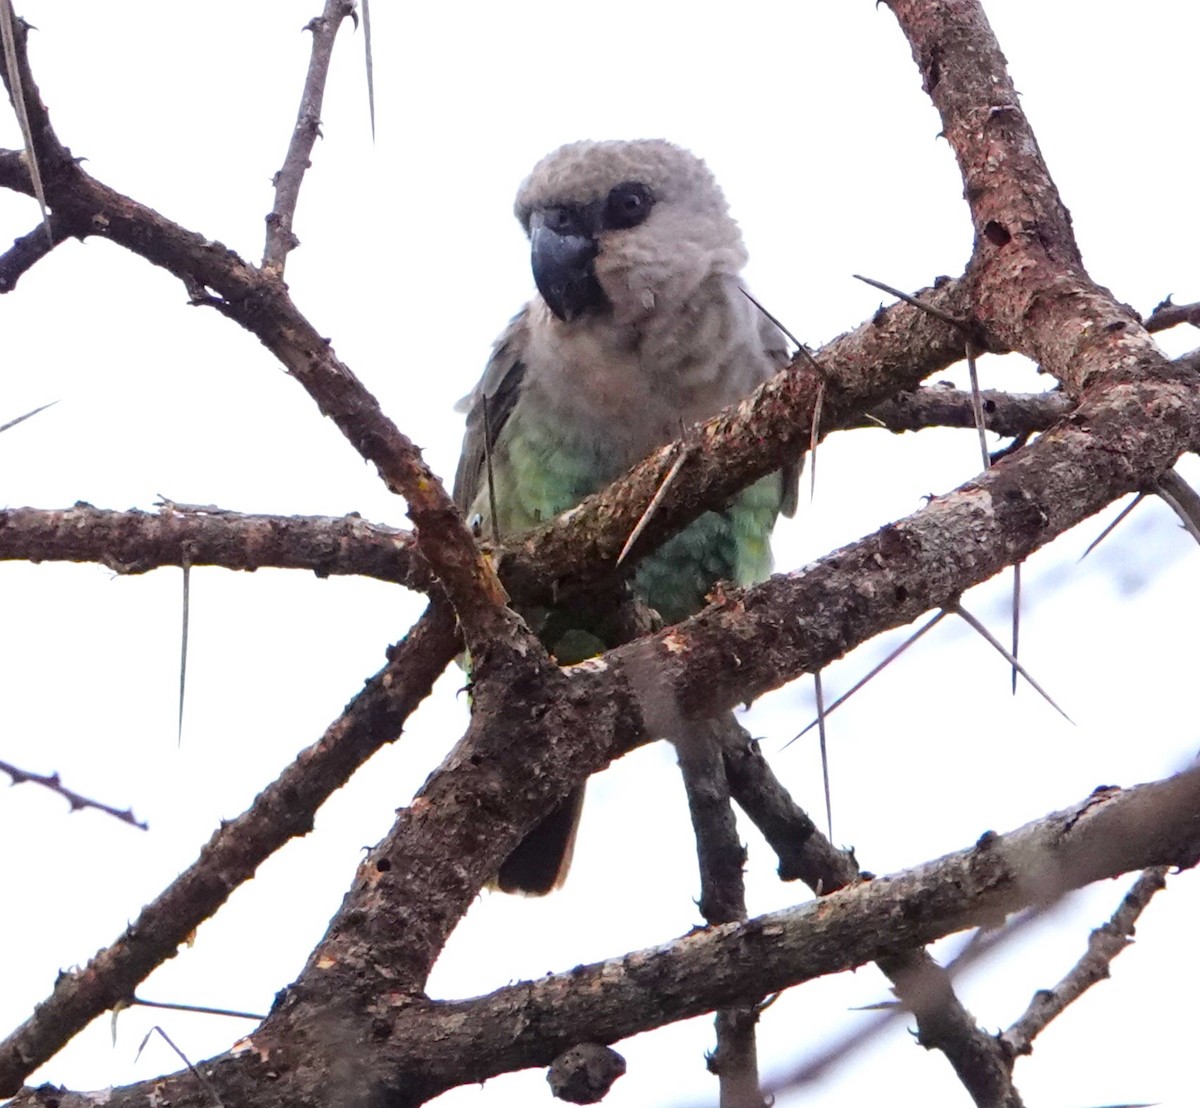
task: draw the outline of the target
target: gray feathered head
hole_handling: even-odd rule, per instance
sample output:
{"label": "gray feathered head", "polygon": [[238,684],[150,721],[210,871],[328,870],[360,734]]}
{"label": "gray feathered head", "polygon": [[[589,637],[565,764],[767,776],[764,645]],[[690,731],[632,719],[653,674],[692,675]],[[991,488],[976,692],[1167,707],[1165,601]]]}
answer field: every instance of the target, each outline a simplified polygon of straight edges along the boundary
{"label": "gray feathered head", "polygon": [[737,225],[729,215],[725,198],[707,166],[693,154],[664,140],[574,142],[542,158],[518,190],[514,211],[531,238],[535,281],[550,310],[564,323],[586,315],[612,315],[619,322],[633,322],[659,308],[679,309],[705,280],[735,276],[745,264],[746,254]]}

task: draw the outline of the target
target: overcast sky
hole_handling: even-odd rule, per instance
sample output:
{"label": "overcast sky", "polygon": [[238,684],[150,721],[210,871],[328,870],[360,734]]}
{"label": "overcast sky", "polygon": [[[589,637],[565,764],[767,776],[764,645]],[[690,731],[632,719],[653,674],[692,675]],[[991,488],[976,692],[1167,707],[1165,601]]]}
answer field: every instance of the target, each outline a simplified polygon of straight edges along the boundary
{"label": "overcast sky", "polygon": [[[894,18],[869,0],[705,6],[666,2],[603,9],[552,3],[374,5],[377,140],[370,139],[360,33],[339,39],[313,168],[304,185],[287,277],[297,303],[442,474],[452,474],[462,430],[452,403],[476,382],[495,334],[532,290],[526,247],[510,208],[516,187],[541,154],[574,138],[667,136],[707,158],[745,231],[757,297],[814,347],[862,321],[881,303],[851,272],[913,289],[962,269],[972,246],[960,179]],[[0,672],[7,718],[0,756],[135,812],[152,826],[145,835],[30,786],[0,792],[0,876],[6,895],[0,1023],[6,1031],[48,993],[56,973],[105,945],[195,855],[220,818],[232,817],[340,712],[423,605],[388,585],[283,572],[194,571],[183,745],[176,746],[181,573],[118,577],[98,566],[0,564]],[[1028,563],[1022,656],[1076,722],[1071,727],[1026,688],[1010,697],[1008,667],[965,627],[947,622],[830,720],[835,838],[879,874],[913,865],[1073,803],[1098,784],[1128,784],[1166,774],[1193,756],[1197,551],[1163,505],[1148,501],[1082,566],[1075,562],[1109,516],[1092,520]],[[58,405],[0,437],[0,504],[150,509],[159,496],[245,511],[363,516],[400,526],[405,510],[256,340],[210,310],[189,307],[181,283],[104,241],[64,244],[0,301],[0,422],[52,400]],[[24,0],[33,66],[61,137],[99,179],[257,261],[271,190],[294,120],[317,0],[193,5]],[[991,0],[987,8],[1093,276],[1143,313],[1165,296],[1196,301],[1195,55],[1200,15],[1191,0],[1082,4]],[[450,998],[669,940],[699,922],[688,818],[671,750],[661,743],[638,752],[593,781],[573,871],[564,891],[540,901],[484,894],[452,938],[429,989]],[[144,997],[263,1011],[298,971],[348,886],[364,845],[375,842],[464,728],[466,708],[450,673],[397,744],[381,753],[318,814],[316,833],[284,850],[139,991]],[[1171,1004],[1197,991],[1195,876],[1183,874],[1150,909],[1112,978],[1067,1014],[1015,1073],[1027,1104],[1195,1103],[1191,1021],[1172,1019]],[[979,466],[973,432],[837,434],[822,447],[817,495],[777,532],[777,568],[793,569],[956,486]],[[1070,965],[1129,882],[1089,890],[961,982],[963,999],[987,1029],[1004,1028]],[[91,1089],[176,1069],[178,1061],[157,1041],[134,1062],[139,1040],[156,1020],[196,1060],[223,1050],[252,1023],[136,1010],[121,1017],[116,1045],[103,1018],[33,1078]],[[900,1020],[868,1050],[786,1104],[960,1104],[966,1099],[944,1060],[924,1054]],[[887,982],[869,968],[792,990],[766,1014],[760,1032],[766,1072],[820,1051],[871,1018],[850,1009],[888,998]],[[630,1069],[605,1102],[615,1108],[714,1102],[715,1085],[702,1066],[713,1037],[708,1016],[621,1044]],[[747,722],[800,802],[816,815],[822,807],[815,743],[783,744],[812,718],[807,678],[759,701]],[[523,1106],[547,1095],[540,1070],[449,1093],[439,1105]],[[751,911],[802,901],[805,890],[776,881],[771,853],[747,824]],[[825,674],[827,698],[847,688],[899,639],[867,644]],[[1046,382],[1018,357],[983,359],[985,386],[1037,390]],[[1000,633],[1007,624],[1007,579],[972,591],[964,603]],[[34,202],[0,193],[0,238],[11,239],[36,225]],[[1172,355],[1197,345],[1194,331],[1161,336]],[[2,116],[0,146],[20,145],[15,122]]]}

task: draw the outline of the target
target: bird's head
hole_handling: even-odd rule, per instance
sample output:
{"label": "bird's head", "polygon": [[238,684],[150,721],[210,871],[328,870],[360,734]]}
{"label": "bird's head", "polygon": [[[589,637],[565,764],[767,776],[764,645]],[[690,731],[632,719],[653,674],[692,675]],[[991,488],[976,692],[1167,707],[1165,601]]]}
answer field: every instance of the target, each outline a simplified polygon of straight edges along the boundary
{"label": "bird's head", "polygon": [[514,211],[531,238],[533,274],[539,291],[556,318],[567,323],[583,316],[612,315],[620,323],[633,324],[658,310],[678,310],[701,283],[715,275],[736,275],[747,260],[739,229],[729,214],[724,196],[705,163],[686,150],[662,140],[585,141],[563,146],[542,159],[519,188]]}

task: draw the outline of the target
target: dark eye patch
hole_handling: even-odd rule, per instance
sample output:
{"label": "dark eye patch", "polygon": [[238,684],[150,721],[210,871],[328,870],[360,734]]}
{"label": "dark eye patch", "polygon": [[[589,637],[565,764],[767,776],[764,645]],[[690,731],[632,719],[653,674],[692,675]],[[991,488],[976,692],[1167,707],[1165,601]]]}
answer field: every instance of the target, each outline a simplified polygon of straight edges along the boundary
{"label": "dark eye patch", "polygon": [[638,182],[625,182],[614,187],[604,202],[602,225],[605,230],[627,229],[642,223],[648,216],[655,201],[653,193],[649,187]]}

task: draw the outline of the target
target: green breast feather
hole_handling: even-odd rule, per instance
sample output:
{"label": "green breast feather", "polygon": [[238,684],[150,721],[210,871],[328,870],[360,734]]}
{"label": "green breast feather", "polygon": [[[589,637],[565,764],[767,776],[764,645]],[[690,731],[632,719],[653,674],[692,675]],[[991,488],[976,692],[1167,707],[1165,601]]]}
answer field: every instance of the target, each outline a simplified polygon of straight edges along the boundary
{"label": "green breast feather", "polygon": [[[769,474],[737,495],[723,511],[708,511],[640,562],[632,581],[637,595],[671,624],[697,612],[716,583],[722,579],[744,586],[765,579],[772,569],[770,537],[783,497],[781,475]],[[526,531],[561,514],[620,475],[600,445],[568,440],[561,427],[533,426],[519,405],[505,426],[493,459],[496,503],[501,539]],[[597,652],[578,643],[568,650],[554,650],[562,661],[565,653],[581,658]],[[476,500],[476,511],[487,514],[486,487]]]}

